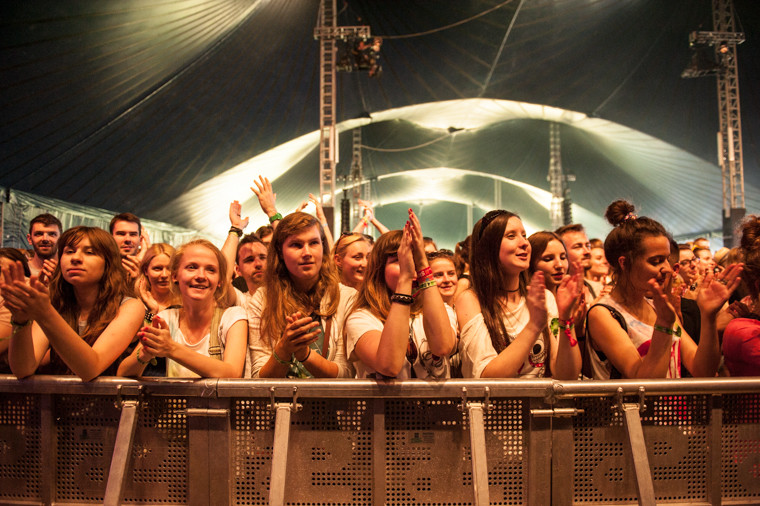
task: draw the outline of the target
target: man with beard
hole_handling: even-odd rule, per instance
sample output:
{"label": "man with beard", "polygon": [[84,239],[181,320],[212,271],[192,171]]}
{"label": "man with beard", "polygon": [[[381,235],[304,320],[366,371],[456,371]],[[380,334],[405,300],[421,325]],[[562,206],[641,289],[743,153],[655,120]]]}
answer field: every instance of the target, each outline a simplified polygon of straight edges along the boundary
{"label": "man with beard", "polygon": [[50,279],[57,264],[57,241],[62,232],[62,225],[59,219],[51,214],[46,213],[37,216],[31,220],[27,240],[33,249],[34,255],[29,262],[30,271],[33,276],[41,276],[41,281],[47,283]]}

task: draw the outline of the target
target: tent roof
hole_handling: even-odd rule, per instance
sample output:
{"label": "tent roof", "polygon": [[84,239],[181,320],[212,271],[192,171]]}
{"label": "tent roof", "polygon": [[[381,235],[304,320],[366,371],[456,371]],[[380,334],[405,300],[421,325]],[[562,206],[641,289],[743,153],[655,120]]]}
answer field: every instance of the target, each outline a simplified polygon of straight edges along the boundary
{"label": "tent roof", "polygon": [[[378,217],[393,229],[403,223],[404,210],[411,205],[423,214],[423,229],[448,246],[467,234],[467,205],[474,205],[474,219],[496,205],[520,212],[531,229],[548,228],[549,121],[560,123],[563,168],[577,177],[570,186],[576,220],[584,222],[594,236],[607,231],[600,217],[609,201],[621,197],[632,199],[644,213],[660,219],[678,236],[720,229],[721,177],[716,163],[717,97],[714,78],[680,79],[680,74],[689,61],[688,32],[711,27],[710,2],[689,0],[620,2],[615,0],[439,0],[339,1],[341,25],[369,24],[373,34],[384,36],[379,79],[363,73],[340,73],[337,103],[341,132],[338,174],[347,175],[351,164],[351,128],[362,127],[364,173],[370,180]],[[0,136],[3,185],[84,205],[124,211],[217,234],[225,229],[227,202],[239,198],[256,223],[264,221],[248,188],[258,173],[272,178],[282,211],[293,209],[309,192],[317,192],[318,46],[312,35],[319,3],[315,0],[178,0],[170,2],[107,0],[98,3],[46,0],[3,5],[0,79],[3,120]],[[760,210],[757,140],[760,136],[760,72],[754,38],[760,22],[750,0],[735,0],[738,19],[748,41],[738,47],[743,121],[747,209]]]}

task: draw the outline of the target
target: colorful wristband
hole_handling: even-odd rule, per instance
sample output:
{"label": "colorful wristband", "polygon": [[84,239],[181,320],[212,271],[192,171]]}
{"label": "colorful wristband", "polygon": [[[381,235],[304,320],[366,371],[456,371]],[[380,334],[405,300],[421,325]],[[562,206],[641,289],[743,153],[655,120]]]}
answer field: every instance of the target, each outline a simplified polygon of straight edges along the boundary
{"label": "colorful wristband", "polygon": [[573,337],[572,332],[574,325],[574,318],[570,318],[570,319],[562,321],[561,319],[559,322],[559,329],[563,330],[563,332],[567,337],[569,341],[570,346],[573,347],[577,345],[577,340]]}
{"label": "colorful wristband", "polygon": [[390,297],[391,303],[395,302],[404,305],[409,305],[413,304],[414,300],[413,296],[405,294],[395,293]]}
{"label": "colorful wristband", "polygon": [[240,228],[233,226],[232,225],[228,232],[228,234],[231,233],[233,233],[240,237],[243,235],[243,230]]}
{"label": "colorful wristband", "polygon": [[274,216],[269,217],[269,220],[270,224],[276,222],[274,221],[282,220],[283,218],[283,216],[279,212],[273,215]]}
{"label": "colorful wristband", "polygon": [[682,332],[680,326],[676,325],[676,329],[669,328],[654,324],[653,327],[656,331],[659,331],[667,334],[673,336],[680,337]]}

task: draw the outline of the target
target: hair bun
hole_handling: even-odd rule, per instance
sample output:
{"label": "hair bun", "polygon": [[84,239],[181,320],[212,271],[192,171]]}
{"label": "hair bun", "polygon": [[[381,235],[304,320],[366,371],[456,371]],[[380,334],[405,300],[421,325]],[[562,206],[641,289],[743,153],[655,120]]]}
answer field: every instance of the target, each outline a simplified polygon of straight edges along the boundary
{"label": "hair bun", "polygon": [[604,215],[608,222],[615,227],[619,226],[629,218],[634,216],[635,207],[632,204],[625,200],[620,199],[611,203],[607,208]]}
{"label": "hair bun", "polygon": [[760,215],[749,215],[744,221],[741,227],[742,235],[740,243],[742,249],[746,251],[755,251],[760,250]]}

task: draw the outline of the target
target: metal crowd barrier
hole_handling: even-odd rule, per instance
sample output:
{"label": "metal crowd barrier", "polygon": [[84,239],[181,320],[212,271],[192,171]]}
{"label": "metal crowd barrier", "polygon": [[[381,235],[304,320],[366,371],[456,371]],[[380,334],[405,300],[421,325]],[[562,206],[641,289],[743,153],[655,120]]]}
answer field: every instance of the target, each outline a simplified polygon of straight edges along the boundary
{"label": "metal crowd barrier", "polygon": [[339,380],[274,381],[262,380],[133,380],[105,377],[86,384],[76,378],[40,376],[21,381],[0,374],[0,504],[326,505],[331,504],[407,505],[566,504],[760,504],[760,378],[582,382],[560,382],[549,380],[449,380],[444,382]]}

